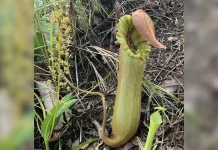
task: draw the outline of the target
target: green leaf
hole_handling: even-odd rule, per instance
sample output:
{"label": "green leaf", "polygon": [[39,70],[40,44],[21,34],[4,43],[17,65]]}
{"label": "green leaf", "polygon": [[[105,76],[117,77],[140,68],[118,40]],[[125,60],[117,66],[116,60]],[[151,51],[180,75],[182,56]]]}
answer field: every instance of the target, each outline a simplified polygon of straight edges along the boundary
{"label": "green leaf", "polygon": [[[60,118],[60,117],[63,113],[64,112],[70,107],[78,100],[76,99],[71,99],[70,101],[70,98],[72,98],[72,93],[71,93],[67,95],[63,98],[63,100],[59,102],[56,106],[51,109],[48,115],[47,115],[42,123],[42,128],[41,126],[42,130],[41,128],[42,135],[45,141],[48,141],[51,135],[53,130],[52,127],[55,127],[57,124]],[[54,126],[53,124],[54,121]]]}
{"label": "green leaf", "polygon": [[34,34],[34,49],[35,53],[39,54],[43,54],[45,57],[45,48],[46,46],[43,39],[43,35],[39,32],[37,30]]}
{"label": "green leaf", "polygon": [[64,101],[67,101],[71,99],[72,97],[72,92],[66,95],[62,98]]}
{"label": "green leaf", "polygon": [[[62,116],[60,115],[64,112],[70,107],[78,100],[76,99],[71,99],[73,100],[63,101],[59,104],[57,105],[58,109],[57,108],[56,118],[60,116]],[[54,108],[51,110],[54,110],[55,106]]]}
{"label": "green leaf", "polygon": [[54,118],[55,114],[51,114],[47,115],[42,123],[42,127],[41,131],[42,133],[42,137],[45,139],[43,140],[47,142],[51,135],[52,131],[51,132],[52,128],[51,130],[52,126],[52,125]]}
{"label": "green leaf", "polygon": [[100,139],[98,138],[93,138],[95,139],[91,139],[78,145],[71,150],[79,150],[86,145],[96,141]]}

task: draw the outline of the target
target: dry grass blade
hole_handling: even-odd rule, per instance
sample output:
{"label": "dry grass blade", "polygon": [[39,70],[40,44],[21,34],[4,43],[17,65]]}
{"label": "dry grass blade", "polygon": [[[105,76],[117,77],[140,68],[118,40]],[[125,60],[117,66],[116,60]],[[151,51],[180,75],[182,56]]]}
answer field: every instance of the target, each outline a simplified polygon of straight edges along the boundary
{"label": "dry grass blade", "polygon": [[106,83],[105,82],[100,74],[95,66],[90,60],[90,59],[86,57],[89,62],[94,70],[97,78],[98,82],[102,81],[104,82],[101,82],[101,84],[99,86],[102,92],[105,92],[107,89]]}

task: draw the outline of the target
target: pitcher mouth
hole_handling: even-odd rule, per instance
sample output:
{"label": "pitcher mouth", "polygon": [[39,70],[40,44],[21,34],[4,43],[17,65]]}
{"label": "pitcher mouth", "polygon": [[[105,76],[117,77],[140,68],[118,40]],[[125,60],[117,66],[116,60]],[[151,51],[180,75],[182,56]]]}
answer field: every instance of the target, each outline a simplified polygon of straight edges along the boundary
{"label": "pitcher mouth", "polygon": [[116,37],[122,48],[127,51],[128,54],[133,57],[144,61],[145,62],[149,55],[151,47],[147,40],[143,37],[135,27],[133,24],[132,19],[133,18],[129,15],[126,15],[120,18],[118,25],[117,23],[117,32]]}

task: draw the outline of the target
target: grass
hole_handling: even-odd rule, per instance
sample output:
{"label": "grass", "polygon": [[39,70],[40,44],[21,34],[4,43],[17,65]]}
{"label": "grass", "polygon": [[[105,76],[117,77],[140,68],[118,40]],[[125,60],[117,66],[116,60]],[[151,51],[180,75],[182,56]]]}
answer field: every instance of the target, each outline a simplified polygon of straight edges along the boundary
{"label": "grass", "polygon": [[[82,93],[77,89],[83,89],[87,91],[99,91],[105,94],[108,105],[108,109],[112,109],[113,103],[110,99],[114,99],[116,88],[118,65],[118,50],[119,46],[114,45],[112,40],[115,36],[112,34],[115,20],[114,15],[115,11],[105,4],[103,0],[78,0],[67,8],[65,3],[60,0],[42,1],[35,0],[34,20],[35,30],[34,58],[35,72],[35,82],[46,81],[53,83],[55,88],[52,93],[55,94],[57,104],[61,104],[64,96],[71,93],[73,99],[79,99],[76,103],[66,111],[63,112],[63,115],[72,111],[80,112],[77,115],[72,113],[68,114],[70,118],[64,121],[64,125],[58,142],[42,145],[42,124],[49,115],[44,107],[39,91],[39,89],[35,88],[35,137],[40,137],[35,139],[35,148],[40,148],[45,149],[45,145],[51,149],[61,149],[64,147],[69,147],[68,142],[71,139],[74,143],[79,137],[81,143],[85,142],[98,137],[97,129],[93,129],[93,126],[88,119],[83,119],[83,117],[88,118],[94,117],[97,121],[102,122],[102,106],[97,97]],[[176,76],[174,70],[167,72],[172,69],[168,64],[175,59],[182,58],[178,56],[183,54],[179,48],[176,53],[169,61],[164,57],[159,60],[158,56],[164,56],[170,51],[176,51],[175,43],[167,43],[167,38],[171,31],[176,30],[167,18],[173,19],[176,14],[178,19],[182,19],[180,14],[176,12],[177,6],[172,7],[166,4],[170,13],[165,15],[166,17],[159,15],[159,7],[162,7],[161,3],[155,3],[151,2],[146,4],[144,2],[128,1],[121,0],[121,15],[129,14],[139,8],[145,8],[154,20],[157,36],[167,44],[169,49],[165,51],[161,51],[152,49],[151,57],[149,58],[145,74],[150,80],[144,80],[142,103],[142,116],[140,124],[144,128],[140,128],[136,136],[145,141],[146,135],[140,135],[139,132],[147,133],[146,123],[148,124],[150,113],[153,108],[159,106],[165,107],[167,111],[163,113],[163,124],[157,132],[157,138],[163,141],[162,145],[154,142],[158,147],[166,148],[167,144],[173,144],[179,147],[181,143],[181,139],[173,140],[176,135],[181,136],[183,129],[183,97],[178,98],[158,85],[170,76],[183,77],[180,74]],[[48,137],[52,135],[52,131],[56,124],[54,117],[58,111],[58,107],[55,107],[54,115],[49,117],[52,120],[51,129]],[[161,60],[166,61],[164,70],[160,72],[159,65]],[[66,15],[66,10],[75,13]],[[68,18],[66,22],[62,21],[64,17]],[[65,23],[58,24],[58,20]],[[178,95],[184,94],[183,92],[176,94]],[[94,147],[90,143],[89,148]],[[83,124],[80,128],[78,124]],[[100,147],[105,147],[105,145],[100,145]],[[61,37],[60,41],[57,37]],[[62,77],[66,77],[67,81]],[[158,74],[158,79],[155,78]],[[180,9],[181,5],[178,4]],[[180,67],[179,64],[176,68]]]}

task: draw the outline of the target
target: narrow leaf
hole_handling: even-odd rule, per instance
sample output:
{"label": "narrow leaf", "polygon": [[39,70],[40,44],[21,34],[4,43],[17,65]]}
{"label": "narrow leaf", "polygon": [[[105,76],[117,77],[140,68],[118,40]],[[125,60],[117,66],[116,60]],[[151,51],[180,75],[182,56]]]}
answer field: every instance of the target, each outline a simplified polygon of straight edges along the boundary
{"label": "narrow leaf", "polygon": [[86,145],[96,141],[100,139],[98,138],[93,138],[95,139],[91,139],[78,145],[71,150],[79,150]]}
{"label": "narrow leaf", "polygon": [[34,49],[35,53],[41,54],[45,55],[45,43],[44,43],[42,34],[40,32],[36,31],[34,34]]}
{"label": "narrow leaf", "polygon": [[49,141],[48,140],[50,137],[52,132],[51,129],[54,117],[55,114],[51,114],[47,115],[42,123],[42,130],[41,128],[42,135],[45,141]]}
{"label": "narrow leaf", "polygon": [[[45,141],[47,141],[50,137],[52,133],[52,131],[53,121],[54,121],[54,127],[56,126],[60,118],[60,117],[63,113],[64,112],[70,107],[77,101],[77,99],[73,99],[69,100],[68,101],[67,98],[69,98],[73,95],[71,94],[67,94],[65,98],[66,101],[60,101],[55,107],[50,110],[49,115],[47,115],[42,123],[42,135]],[[55,119],[55,122],[54,120]]]}

